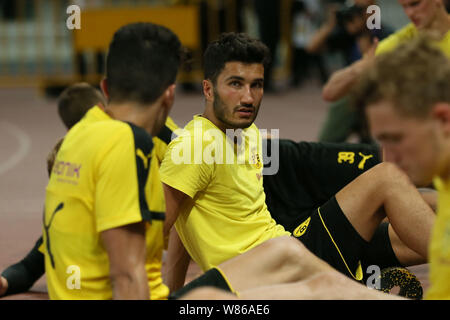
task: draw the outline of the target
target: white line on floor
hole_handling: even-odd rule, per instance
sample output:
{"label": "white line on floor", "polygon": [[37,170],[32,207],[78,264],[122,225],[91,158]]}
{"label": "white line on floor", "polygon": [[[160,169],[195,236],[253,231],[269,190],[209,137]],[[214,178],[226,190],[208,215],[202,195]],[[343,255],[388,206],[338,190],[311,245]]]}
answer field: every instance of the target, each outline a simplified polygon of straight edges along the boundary
{"label": "white line on floor", "polygon": [[29,152],[31,145],[31,141],[29,135],[19,127],[11,123],[4,121],[0,121],[0,128],[6,131],[17,139],[18,143],[18,150],[10,156],[7,160],[0,164],[0,175],[5,173],[17,165]]}

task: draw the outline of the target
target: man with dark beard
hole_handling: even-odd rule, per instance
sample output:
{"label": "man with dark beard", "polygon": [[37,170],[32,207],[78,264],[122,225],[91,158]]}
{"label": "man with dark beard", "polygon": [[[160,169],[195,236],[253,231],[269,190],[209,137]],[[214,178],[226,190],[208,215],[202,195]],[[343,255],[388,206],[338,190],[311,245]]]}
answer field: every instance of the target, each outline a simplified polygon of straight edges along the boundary
{"label": "man with dark beard", "polygon": [[[205,53],[205,78],[203,88],[206,104],[203,114],[194,117],[170,144],[161,166],[160,174],[164,187],[166,206],[165,231],[167,235],[175,222],[176,232],[171,233],[167,265],[169,286],[172,292],[183,286],[189,255],[205,271],[215,268],[217,277],[226,279],[230,291],[242,292],[260,285],[291,283],[308,279],[331,269],[324,261],[356,281],[362,279],[361,257],[383,219],[388,217],[398,238],[404,243],[414,257],[426,260],[429,235],[435,215],[405,174],[392,165],[384,163],[375,165],[380,159],[373,155],[346,152],[333,161],[351,164],[355,173],[348,184],[317,207],[298,213],[295,227],[288,231],[273,219],[268,209],[263,184],[263,148],[259,131],[254,123],[263,97],[264,70],[268,57],[268,49],[261,42],[243,34],[228,33],[209,45]],[[386,246],[390,246],[387,227],[384,233]]]}

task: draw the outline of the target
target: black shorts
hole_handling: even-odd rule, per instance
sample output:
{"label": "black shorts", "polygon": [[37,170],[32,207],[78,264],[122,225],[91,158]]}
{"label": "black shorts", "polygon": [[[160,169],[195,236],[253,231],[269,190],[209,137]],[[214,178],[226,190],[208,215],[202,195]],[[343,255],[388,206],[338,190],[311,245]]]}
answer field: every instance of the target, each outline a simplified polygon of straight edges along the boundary
{"label": "black shorts", "polygon": [[340,207],[335,197],[333,197],[319,208],[313,211],[307,219],[303,221],[293,230],[292,235],[297,238],[313,253],[339,271],[352,278],[359,281],[367,278],[367,268],[372,265],[378,266],[381,270],[388,267],[402,267],[395,254],[389,237],[388,230],[389,222],[382,223],[376,230],[370,242],[363,239],[347,218]]}
{"label": "black shorts", "polygon": [[349,221],[341,209],[335,197],[333,197],[321,207],[313,211],[311,215],[306,220],[301,222],[297,228],[291,234],[297,238],[313,253],[339,271],[356,280],[361,281],[364,275],[361,265],[361,258],[363,254],[368,246],[368,242],[363,239]]}
{"label": "black shorts", "polygon": [[169,299],[171,300],[178,299],[186,294],[192,290],[196,288],[208,286],[224,290],[225,291],[237,294],[233,289],[223,273],[220,269],[216,267],[209,270],[199,277],[195,279],[177,291],[170,294]]}

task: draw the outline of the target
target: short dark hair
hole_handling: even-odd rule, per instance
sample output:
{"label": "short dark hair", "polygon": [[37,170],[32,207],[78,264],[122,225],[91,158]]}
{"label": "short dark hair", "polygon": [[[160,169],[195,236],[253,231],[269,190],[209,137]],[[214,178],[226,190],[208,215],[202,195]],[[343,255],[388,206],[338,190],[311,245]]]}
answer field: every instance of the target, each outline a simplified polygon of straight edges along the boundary
{"label": "short dark hair", "polygon": [[66,88],[60,95],[58,99],[58,114],[68,130],[81,119],[89,109],[97,104],[101,103],[105,106],[105,98],[99,90],[87,83],[77,83]]}
{"label": "short dark hair", "polygon": [[215,83],[219,74],[220,74],[227,62],[240,62],[248,64],[256,63],[261,64],[266,68],[270,61],[270,52],[266,45],[259,40],[255,39],[244,33],[230,33],[222,33],[219,39],[209,44],[204,55],[204,77]]}
{"label": "short dark hair", "polygon": [[110,44],[106,62],[106,78],[110,102],[121,102],[132,101],[141,104],[151,104],[159,98],[167,87],[175,82],[178,69],[182,59],[183,52],[181,44],[178,38],[172,31],[165,27],[151,23],[134,23],[123,26],[116,31]]}

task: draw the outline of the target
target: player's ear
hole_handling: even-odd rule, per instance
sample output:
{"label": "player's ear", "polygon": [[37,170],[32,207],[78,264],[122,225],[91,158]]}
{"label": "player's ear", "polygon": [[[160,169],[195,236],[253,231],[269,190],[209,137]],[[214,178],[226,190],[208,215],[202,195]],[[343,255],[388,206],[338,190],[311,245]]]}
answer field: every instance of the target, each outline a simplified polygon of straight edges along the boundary
{"label": "player's ear", "polygon": [[438,103],[433,106],[432,108],[432,112],[431,112],[433,119],[437,120],[439,123],[442,129],[444,134],[450,136],[450,103],[446,103],[442,102],[443,103]]}
{"label": "player's ear", "polygon": [[169,110],[167,110],[168,112],[171,108],[174,102],[175,98],[175,92],[176,86],[174,83],[167,88],[163,94],[163,98],[162,105]]}
{"label": "player's ear", "polygon": [[212,81],[208,79],[204,79],[202,83],[203,91],[204,96],[207,101],[212,101],[214,97],[214,89]]}
{"label": "player's ear", "polygon": [[102,92],[106,99],[107,100],[109,100],[109,95],[107,83],[107,79],[105,78],[103,78],[100,82],[100,87]]}

